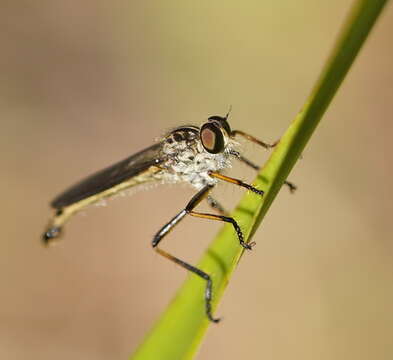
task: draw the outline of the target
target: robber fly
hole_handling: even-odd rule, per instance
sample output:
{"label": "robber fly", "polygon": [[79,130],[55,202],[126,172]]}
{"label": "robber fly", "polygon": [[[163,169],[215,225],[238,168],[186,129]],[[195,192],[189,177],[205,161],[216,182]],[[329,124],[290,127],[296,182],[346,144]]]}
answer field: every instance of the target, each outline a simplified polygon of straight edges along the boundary
{"label": "robber fly", "polygon": [[[198,191],[183,209],[158,231],[152,241],[152,247],[161,255],[200,277],[206,281],[205,297],[206,315],[213,323],[220,320],[213,317],[211,308],[212,292],[212,281],[209,274],[164,251],[158,246],[164,237],[187,215],[207,219],[231,223],[243,248],[250,250],[253,244],[245,241],[242,231],[235,219],[229,216],[221,205],[213,198],[209,194],[219,181],[225,181],[247,189],[262,197],[264,192],[240,180],[222,174],[223,170],[230,167],[233,158],[257,170],[259,167],[241,155],[236,149],[236,137],[241,136],[267,149],[274,147],[278,143],[270,144],[261,141],[250,135],[238,130],[231,130],[227,113],[226,117],[212,116],[201,127],[193,126],[179,126],[168,133],[157,143],[109,167],[90,176],[73,186],[57,197],[51,202],[51,206],[55,209],[55,213],[42,237],[44,244],[48,245],[60,236],[64,224],[75,214],[89,205],[96,203],[137,185],[154,181],[172,183],[178,183],[183,182],[191,184]],[[208,203],[218,214],[199,212],[194,210],[205,198]],[[295,185],[286,182],[291,191],[295,190]]]}

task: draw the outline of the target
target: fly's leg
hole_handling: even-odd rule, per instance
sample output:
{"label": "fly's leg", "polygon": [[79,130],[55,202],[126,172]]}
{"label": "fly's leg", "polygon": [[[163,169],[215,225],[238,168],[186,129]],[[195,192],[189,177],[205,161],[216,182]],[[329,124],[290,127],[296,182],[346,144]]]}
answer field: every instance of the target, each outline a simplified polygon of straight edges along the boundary
{"label": "fly's leg", "polygon": [[197,275],[206,281],[205,296],[205,309],[208,319],[213,322],[217,323],[220,319],[213,317],[211,304],[212,298],[212,280],[210,275],[180,259],[166,252],[158,247],[158,245],[161,241],[188,213],[202,201],[211,189],[213,186],[207,186],[200,191],[193,197],[184,210],[180,212],[165,225],[161,229],[153,238],[152,245],[156,252],[164,257]]}
{"label": "fly's leg", "polygon": [[221,174],[217,172],[210,171],[209,174],[212,177],[243,187],[259,195],[263,195],[264,193],[264,191],[258,189],[253,186],[243,182],[243,181]]}
{"label": "fly's leg", "polygon": [[193,211],[188,212],[188,214],[192,216],[206,219],[215,220],[226,222],[232,224],[237,235],[239,240],[240,245],[244,248],[248,250],[252,250],[252,248],[255,244],[255,242],[249,243],[248,243],[244,241],[244,237],[240,227],[237,223],[234,218],[226,216],[206,213],[202,213]]}
{"label": "fly's leg", "polygon": [[[239,152],[232,150],[230,153],[235,156],[238,160],[257,171],[260,170],[260,167],[241,155]],[[290,182],[286,180],[284,183],[287,187],[288,186],[290,192],[293,193],[297,190],[297,186],[291,182]],[[275,145],[270,145],[268,146],[273,147],[279,142],[277,142],[273,144]]]}
{"label": "fly's leg", "polygon": [[235,137],[237,135],[241,136],[252,142],[253,142],[265,148],[266,149],[270,149],[275,147],[279,142],[279,140],[276,141],[272,144],[267,143],[260,140],[251,135],[239,130],[234,130],[233,132],[232,130],[231,136]]}
{"label": "fly's leg", "polygon": [[196,212],[192,210],[206,197],[213,186],[209,185],[200,190],[190,201],[185,208],[180,212],[165,225],[158,232],[153,238],[152,245],[156,252],[189,271],[197,275],[206,281],[205,298],[205,302],[206,314],[209,320],[213,322],[219,322],[220,319],[214,318],[212,314],[212,308],[211,304],[212,298],[212,291],[213,285],[211,276],[200,269],[191,265],[159,248],[158,246],[162,239],[187,215],[214,220],[224,221],[232,224],[238,236],[240,244],[247,249],[251,249],[253,244],[247,244],[244,240],[243,234],[238,224],[233,218],[221,215],[216,215]]}
{"label": "fly's leg", "polygon": [[[276,141],[272,144],[267,143],[260,140],[251,135],[239,130],[234,130],[231,135],[234,137],[237,135],[241,136],[248,140],[257,144],[265,148],[266,149],[271,149],[275,147],[279,142],[279,140]],[[259,170],[260,167],[256,165],[236,152],[233,152],[233,156],[234,155],[241,161],[256,170]],[[291,193],[294,193],[297,188],[297,186],[293,184],[294,183],[288,181],[284,181],[284,183],[289,189]]]}
{"label": "fly's leg", "polygon": [[[250,250],[255,243],[250,244],[244,241],[244,237],[240,227],[237,223],[234,218],[228,216],[205,213],[196,212],[193,210],[200,202],[203,198],[213,186],[207,186],[203,189],[193,197],[186,207],[184,211],[189,215],[196,217],[208,219],[221,221],[231,223],[238,237],[240,245],[244,248]],[[235,180],[242,183],[242,186],[244,186],[251,190],[256,192],[262,196],[263,192],[249,185],[244,183],[239,180]],[[214,173],[221,176],[224,176],[220,174],[211,172],[209,173],[212,177]],[[228,178],[234,180],[236,179]]]}
{"label": "fly's leg", "polygon": [[215,322],[213,323],[217,323],[221,320],[218,318],[214,318],[212,314],[211,302],[212,300],[212,281],[210,275],[195,267],[168,253],[161,249],[157,247],[155,249],[157,253],[186,269],[187,270],[192,272],[200,277],[206,281],[205,298],[206,315],[210,321]]}
{"label": "fly's leg", "polygon": [[284,180],[284,184],[287,186],[288,186],[290,193],[292,193],[292,194],[297,190],[297,186],[293,183],[286,180],[285,182]]}

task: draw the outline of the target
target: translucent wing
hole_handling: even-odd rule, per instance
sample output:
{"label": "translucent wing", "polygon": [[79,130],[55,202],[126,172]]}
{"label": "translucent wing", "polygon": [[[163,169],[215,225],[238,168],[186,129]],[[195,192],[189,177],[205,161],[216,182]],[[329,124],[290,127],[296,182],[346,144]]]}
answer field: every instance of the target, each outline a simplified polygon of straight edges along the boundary
{"label": "translucent wing", "polygon": [[162,161],[161,156],[162,141],[133,155],[88,177],[70,188],[58,196],[51,202],[51,206],[56,209],[60,209],[113,187],[133,177],[140,175],[148,170],[153,166],[157,166]]}

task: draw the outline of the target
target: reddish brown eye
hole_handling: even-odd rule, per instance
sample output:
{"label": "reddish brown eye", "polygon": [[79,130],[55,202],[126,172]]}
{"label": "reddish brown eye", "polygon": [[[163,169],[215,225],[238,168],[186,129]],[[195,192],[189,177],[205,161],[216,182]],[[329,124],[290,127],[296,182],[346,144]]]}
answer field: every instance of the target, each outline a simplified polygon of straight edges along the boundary
{"label": "reddish brown eye", "polygon": [[213,153],[215,154],[223,151],[225,147],[224,140],[224,136],[220,128],[215,125],[216,124],[208,123],[202,126],[200,133],[200,138],[203,146],[209,153]]}
{"label": "reddish brown eye", "polygon": [[204,146],[206,148],[209,150],[213,150],[215,146],[215,140],[216,136],[214,132],[209,129],[204,129],[201,134],[201,139]]}

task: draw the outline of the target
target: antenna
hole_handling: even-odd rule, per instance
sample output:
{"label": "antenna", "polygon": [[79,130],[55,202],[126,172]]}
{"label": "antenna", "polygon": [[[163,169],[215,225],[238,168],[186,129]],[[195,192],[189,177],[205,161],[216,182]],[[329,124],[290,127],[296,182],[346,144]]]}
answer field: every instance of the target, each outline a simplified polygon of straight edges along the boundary
{"label": "antenna", "polygon": [[228,120],[228,118],[232,110],[232,104],[231,106],[230,104],[229,109],[225,117],[225,120]]}

